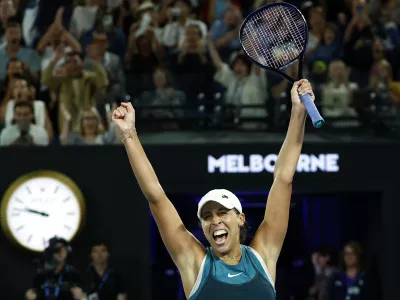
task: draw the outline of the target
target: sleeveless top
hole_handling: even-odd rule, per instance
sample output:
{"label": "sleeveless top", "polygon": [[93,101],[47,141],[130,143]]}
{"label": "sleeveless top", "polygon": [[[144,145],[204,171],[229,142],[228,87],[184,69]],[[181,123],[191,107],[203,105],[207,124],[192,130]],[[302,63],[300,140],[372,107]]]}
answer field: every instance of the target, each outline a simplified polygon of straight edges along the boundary
{"label": "sleeveless top", "polygon": [[242,251],[242,257],[240,261],[237,265],[230,265],[226,264],[216,256],[210,248],[207,248],[207,253],[201,265],[197,279],[188,300],[216,299],[221,300],[227,299],[276,300],[276,293],[272,279],[262,258],[255,250],[247,246],[241,245]]}

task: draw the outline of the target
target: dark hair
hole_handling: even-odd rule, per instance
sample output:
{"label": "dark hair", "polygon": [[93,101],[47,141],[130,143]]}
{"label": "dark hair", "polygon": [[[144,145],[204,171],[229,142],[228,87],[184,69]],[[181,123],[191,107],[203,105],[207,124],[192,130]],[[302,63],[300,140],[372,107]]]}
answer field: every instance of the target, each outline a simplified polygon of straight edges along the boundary
{"label": "dark hair", "polygon": [[[250,228],[247,221],[245,220],[244,224],[240,228],[240,243],[242,244],[246,243],[246,242],[248,238],[248,232]],[[238,210],[236,209],[233,210],[239,215],[240,214]]]}
{"label": "dark hair", "polygon": [[353,250],[358,259],[358,266],[361,270],[362,269],[363,255],[363,249],[359,242],[353,241],[349,241],[344,245],[343,250],[340,256],[340,266],[343,271],[344,271],[346,267],[344,261],[344,248],[348,246],[349,247]]}
{"label": "dark hair", "polygon": [[5,29],[7,30],[9,28],[21,27],[21,24],[17,17],[12,17],[8,19],[6,23]]}
{"label": "dark hair", "polygon": [[14,108],[14,110],[15,112],[18,107],[26,107],[30,108],[31,112],[33,113],[34,111],[33,104],[27,101],[19,101],[15,103]]}
{"label": "dark hair", "polygon": [[333,246],[329,245],[323,245],[318,248],[316,252],[323,256],[329,256],[330,258],[328,262],[326,263],[330,266],[337,266],[338,254],[336,250]]}
{"label": "dark hair", "polygon": [[107,251],[110,252],[110,248],[109,244],[106,240],[100,239],[93,241],[91,244],[90,248],[92,251],[94,247],[98,246],[102,246],[106,247]]}
{"label": "dark hair", "polygon": [[194,23],[190,23],[186,26],[186,30],[185,33],[189,28],[193,28],[197,29],[200,36],[201,37],[203,38],[204,37],[203,32],[201,29],[201,28],[198,24]]}
{"label": "dark hair", "polygon": [[79,56],[82,61],[83,59],[83,54],[81,52],[77,51],[70,51],[72,52],[68,52],[66,55],[66,58],[72,57]]}

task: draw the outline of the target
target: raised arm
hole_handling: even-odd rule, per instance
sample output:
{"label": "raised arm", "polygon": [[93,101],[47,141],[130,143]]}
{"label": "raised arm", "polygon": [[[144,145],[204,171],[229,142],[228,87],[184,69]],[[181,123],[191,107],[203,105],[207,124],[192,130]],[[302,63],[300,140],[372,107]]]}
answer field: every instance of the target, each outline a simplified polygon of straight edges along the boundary
{"label": "raised arm", "polygon": [[123,103],[113,112],[112,118],[117,130],[122,134],[123,140],[132,169],[143,193],[147,199],[164,243],[180,272],[185,290],[188,296],[194,284],[202,261],[205,255],[205,249],[201,244],[185,227],[175,208],[166,195],[160,184],[155,172],[144,151],[137,135],[135,125],[135,111],[130,103]]}
{"label": "raised arm", "polygon": [[292,189],[292,183],[302,147],[304,135],[305,122],[307,114],[305,109],[298,95],[298,91],[303,94],[309,93],[314,97],[310,83],[306,80],[300,80],[294,84],[291,91],[292,107],[290,122],[286,137],[279,153],[274,172],[274,181],[268,197],[264,219],[261,225],[257,231],[251,245],[261,256],[266,264],[271,276],[275,281],[276,265],[285,237],[288,225],[290,204]]}

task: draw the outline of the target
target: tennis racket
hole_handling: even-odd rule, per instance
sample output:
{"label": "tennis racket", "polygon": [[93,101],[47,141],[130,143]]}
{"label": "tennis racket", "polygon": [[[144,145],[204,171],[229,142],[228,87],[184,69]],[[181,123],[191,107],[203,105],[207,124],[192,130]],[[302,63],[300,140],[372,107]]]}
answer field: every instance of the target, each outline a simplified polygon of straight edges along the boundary
{"label": "tennis racket", "polygon": [[[303,61],[308,41],[308,27],[305,18],[295,6],[284,2],[277,2],[268,4],[254,11],[246,17],[241,26],[239,36],[242,47],[247,56],[256,64],[260,67],[278,74],[293,84],[296,80],[286,74],[281,70],[299,60],[298,79],[302,79]],[[314,127],[319,128],[323,126],[325,122],[311,98],[309,94],[303,95],[299,95],[312,121]]]}

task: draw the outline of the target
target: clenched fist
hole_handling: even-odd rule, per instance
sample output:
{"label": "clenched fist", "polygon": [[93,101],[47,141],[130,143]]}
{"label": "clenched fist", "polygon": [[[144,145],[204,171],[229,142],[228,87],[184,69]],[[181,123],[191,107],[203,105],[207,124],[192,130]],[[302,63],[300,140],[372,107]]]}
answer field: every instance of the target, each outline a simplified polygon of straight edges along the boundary
{"label": "clenched fist", "polygon": [[112,115],[112,119],[117,129],[123,134],[130,132],[131,130],[135,130],[135,111],[131,103],[129,102],[125,102],[127,103],[122,102],[120,106],[116,109],[114,111]]}

